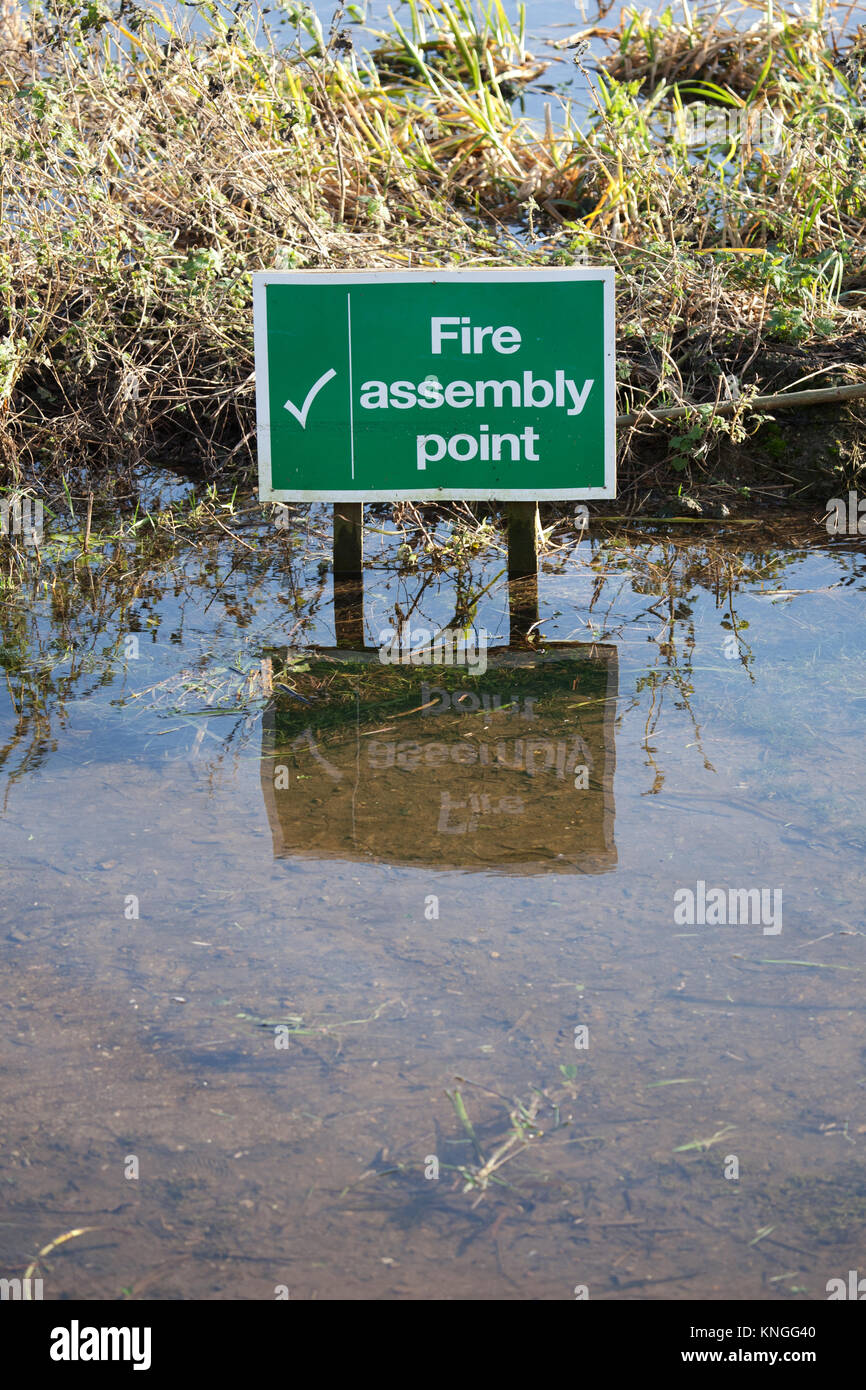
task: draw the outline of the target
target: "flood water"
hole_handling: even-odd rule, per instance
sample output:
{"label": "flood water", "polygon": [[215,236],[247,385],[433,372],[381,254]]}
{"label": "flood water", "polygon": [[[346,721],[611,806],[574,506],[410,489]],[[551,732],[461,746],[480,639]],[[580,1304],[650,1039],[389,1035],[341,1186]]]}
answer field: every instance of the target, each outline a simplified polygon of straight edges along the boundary
{"label": "flood water", "polygon": [[[0,1274],[20,1276],[41,1248],[76,1231],[40,1261],[46,1298],[571,1299],[582,1285],[593,1299],[824,1299],[826,1282],[863,1266],[866,1048],[861,870],[866,826],[860,783],[866,690],[865,572],[858,542],[830,542],[819,524],[707,526],[555,533],[541,573],[542,651],[510,649],[501,550],[481,553],[458,576],[401,568],[388,509],[368,509],[365,649],[336,652],[325,508],[299,513],[278,547],[199,541],[142,562],[120,546],[63,554],[3,601],[0,1039],[3,1065]],[[478,595],[474,623],[491,636],[485,669],[384,664],[379,635],[402,621],[435,632]]]}

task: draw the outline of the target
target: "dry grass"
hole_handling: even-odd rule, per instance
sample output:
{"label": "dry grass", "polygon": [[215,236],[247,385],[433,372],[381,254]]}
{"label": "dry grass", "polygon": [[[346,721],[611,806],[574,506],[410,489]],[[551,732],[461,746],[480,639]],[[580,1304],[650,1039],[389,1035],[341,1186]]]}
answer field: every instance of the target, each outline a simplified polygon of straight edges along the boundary
{"label": "dry grass", "polygon": [[747,97],[761,80],[765,66],[770,65],[762,86],[766,94],[779,92],[784,81],[798,81],[804,66],[819,68],[828,47],[828,36],[818,10],[801,13],[770,9],[758,19],[746,24],[731,22],[742,7],[731,5],[716,9],[686,8],[679,17],[670,8],[657,15],[629,6],[624,9],[614,52],[604,60],[604,68],[621,83],[639,79],[646,90],[655,91],[660,83],[671,85],[692,81],[711,82]]}
{"label": "dry grass", "polygon": [[[760,26],[736,35],[723,15],[650,20],[625,12],[612,75],[598,78],[590,117],[550,112],[544,130],[514,114],[509,97],[539,67],[495,5],[486,18],[465,0],[416,0],[411,27],[375,37],[373,58],[362,61],[339,26],[328,36],[310,22],[291,46],[282,48],[241,9],[230,23],[216,6],[202,8],[209,27],[195,42],[127,4],[50,0],[23,19],[4,1],[0,63],[0,464],[11,487],[65,477],[81,488],[122,486],[124,471],[144,461],[201,467],[228,480],[251,469],[254,414],[250,273],[261,268],[574,263],[583,258],[617,266],[621,410],[715,400],[734,374],[743,390],[774,387],[816,372],[809,384],[855,379],[863,361],[866,201],[863,67],[856,35],[841,47],[822,4],[805,20],[777,11]],[[703,83],[701,93],[752,113],[771,100],[786,131],[782,148],[769,152],[747,135],[728,151],[687,149],[676,137],[686,78]],[[623,462],[631,468],[644,437],[639,428],[623,439]],[[673,138],[658,129],[663,110],[673,122]],[[736,440],[743,421],[717,427]]]}

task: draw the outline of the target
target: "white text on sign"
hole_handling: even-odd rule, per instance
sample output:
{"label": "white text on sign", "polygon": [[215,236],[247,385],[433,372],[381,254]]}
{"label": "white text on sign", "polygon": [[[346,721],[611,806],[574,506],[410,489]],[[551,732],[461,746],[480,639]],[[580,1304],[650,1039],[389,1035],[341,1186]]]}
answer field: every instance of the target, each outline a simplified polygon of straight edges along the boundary
{"label": "white text on sign", "polygon": [[[521,334],[515,327],[503,326],[495,329],[491,326],[473,328],[469,316],[432,318],[431,323],[432,353],[439,356],[442,352],[442,343],[446,340],[459,340],[461,344],[461,352],[465,355],[471,354],[478,355],[483,352],[485,337],[490,336],[494,350],[501,354],[511,354],[519,350],[522,344]],[[453,331],[455,326],[459,326],[459,331]]]}
{"label": "white text on sign", "polygon": [[[432,373],[423,382],[367,380],[361,387],[360,404],[362,410],[463,409],[473,405],[478,409],[505,409],[564,410],[568,416],[581,415],[595,383],[593,379],[585,379],[581,385],[559,368],[551,379],[536,376],[530,369],[509,380],[452,380],[444,384]],[[477,434],[459,433],[451,435],[419,433],[416,438],[416,460],[419,471],[447,456],[457,461],[500,461],[507,449],[510,461],[540,462],[538,431],[529,426],[519,432],[492,433],[489,424],[482,424]],[[455,351],[461,356],[481,356],[489,346],[498,355],[512,355],[522,347],[521,332],[512,326],[473,325],[469,316],[443,316],[430,319],[431,352],[435,357]]]}

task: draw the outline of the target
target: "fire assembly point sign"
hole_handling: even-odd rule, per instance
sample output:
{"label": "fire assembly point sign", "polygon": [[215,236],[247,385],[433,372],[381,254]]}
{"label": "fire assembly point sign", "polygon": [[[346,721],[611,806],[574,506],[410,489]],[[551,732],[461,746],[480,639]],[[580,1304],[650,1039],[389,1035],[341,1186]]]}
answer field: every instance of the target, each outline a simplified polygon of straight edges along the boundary
{"label": "fire assembly point sign", "polygon": [[560,268],[543,270],[387,272],[379,273],[264,272],[253,276],[260,498],[269,501],[546,500],[609,498],[615,496],[614,272],[608,269]]}

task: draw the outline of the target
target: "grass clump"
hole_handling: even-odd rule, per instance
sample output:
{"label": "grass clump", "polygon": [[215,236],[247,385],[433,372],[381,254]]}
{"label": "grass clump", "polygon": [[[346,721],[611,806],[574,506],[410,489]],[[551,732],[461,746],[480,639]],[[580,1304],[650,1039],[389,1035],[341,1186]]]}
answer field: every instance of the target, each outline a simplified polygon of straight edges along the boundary
{"label": "grass clump", "polygon": [[[593,84],[589,113],[566,104],[539,123],[515,113],[511,98],[542,69],[497,0],[413,0],[406,21],[374,35],[367,55],[338,18],[327,33],[307,6],[284,3],[297,37],[278,40],[243,2],[235,11],[204,3],[198,37],[181,35],[164,13],[144,12],[131,0],[34,0],[26,17],[5,0],[0,43],[0,459],[3,485],[47,495],[62,477],[73,492],[127,495],[138,464],[202,469],[231,488],[254,468],[254,390],[250,276],[256,269],[609,264],[617,269],[620,409],[708,404],[740,394],[745,408],[731,420],[676,426],[674,444],[639,422],[621,435],[621,472],[626,488],[648,476],[690,485],[717,470],[721,447],[743,451],[749,395],[806,380],[817,386],[861,379],[866,337],[866,198],[863,46],[857,33],[835,34],[829,4],[815,3],[805,16],[775,8],[741,33],[719,11],[647,16],[626,10]],[[738,118],[700,144],[688,139],[686,117],[697,102]],[[771,149],[762,135],[769,111],[778,135]]]}

